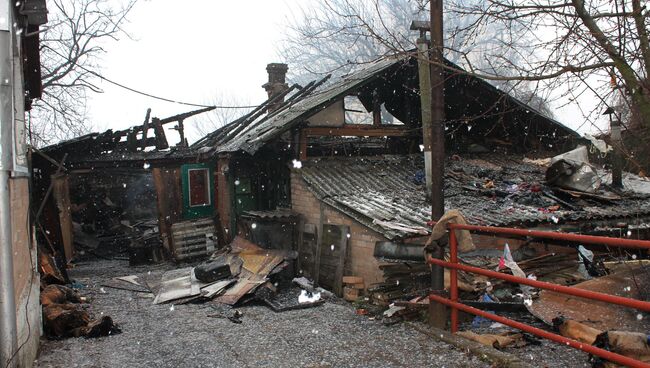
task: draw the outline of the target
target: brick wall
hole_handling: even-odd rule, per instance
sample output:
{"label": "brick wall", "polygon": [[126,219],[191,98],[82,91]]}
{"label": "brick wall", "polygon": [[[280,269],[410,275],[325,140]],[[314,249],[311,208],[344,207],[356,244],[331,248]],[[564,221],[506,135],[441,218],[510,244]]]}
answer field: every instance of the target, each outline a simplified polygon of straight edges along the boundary
{"label": "brick wall", "polygon": [[379,267],[379,263],[373,256],[376,241],[387,241],[384,236],[366,227],[350,217],[331,207],[319,201],[309,190],[305,182],[297,172],[291,172],[291,187],[292,209],[303,216],[306,223],[318,225],[320,221],[322,204],[323,224],[347,225],[350,229],[350,236],[348,246],[348,256],[346,260],[345,275],[363,276],[366,287],[371,284],[383,281],[383,276]]}

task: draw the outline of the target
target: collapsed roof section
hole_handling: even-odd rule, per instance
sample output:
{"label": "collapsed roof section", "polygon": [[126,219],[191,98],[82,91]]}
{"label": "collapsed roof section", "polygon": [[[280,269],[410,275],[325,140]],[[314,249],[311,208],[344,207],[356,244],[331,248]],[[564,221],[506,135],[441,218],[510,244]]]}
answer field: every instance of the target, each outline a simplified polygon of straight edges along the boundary
{"label": "collapsed roof section", "polygon": [[[644,181],[645,186],[623,197],[584,196],[580,199],[567,193],[561,193],[543,184],[546,168],[520,156],[507,156],[490,154],[467,157],[454,156],[446,163],[445,184],[445,210],[459,209],[470,223],[489,226],[535,226],[564,224],[589,220],[594,227],[601,220],[650,216],[650,183]],[[424,174],[424,164],[421,155],[396,156],[386,155],[363,157],[339,157],[312,159],[303,162],[302,168],[294,171],[304,179],[309,190],[320,200],[392,240],[426,234],[429,230],[424,225],[430,220],[431,206],[425,199]]]}
{"label": "collapsed roof section", "polygon": [[[311,117],[347,96],[357,96],[368,113],[372,111],[373,100],[378,94],[386,110],[415,134],[420,134],[418,130],[421,126],[420,102],[417,59],[412,54],[388,57],[365,65],[356,71],[333,82],[329,81],[329,76],[302,87],[295,85],[281,95],[267,101],[250,113],[202,138],[190,147],[206,154],[227,153],[241,151],[252,154],[290,130],[307,125]],[[450,68],[445,70],[446,120],[447,137],[453,142],[464,135],[468,135],[501,141],[511,138],[511,147],[523,149],[529,145],[538,145],[548,148],[580,137],[577,133],[481,79],[465,73],[455,72],[461,69],[448,61]],[[267,113],[271,105],[273,110]]]}
{"label": "collapsed roof section", "polygon": [[[213,110],[214,106],[200,109],[160,119],[155,117],[150,118],[151,109],[147,111],[144,123],[124,130],[114,131],[110,129],[102,133],[91,133],[55,144],[41,149],[41,151],[57,159],[67,152],[68,156],[67,162],[79,165],[85,163],[114,163],[134,161],[155,160],[189,157],[196,155],[187,148],[183,132],[183,121],[193,116]],[[179,123],[171,129],[179,130],[181,141],[177,146],[170,148],[165,132],[164,126],[171,123]]]}

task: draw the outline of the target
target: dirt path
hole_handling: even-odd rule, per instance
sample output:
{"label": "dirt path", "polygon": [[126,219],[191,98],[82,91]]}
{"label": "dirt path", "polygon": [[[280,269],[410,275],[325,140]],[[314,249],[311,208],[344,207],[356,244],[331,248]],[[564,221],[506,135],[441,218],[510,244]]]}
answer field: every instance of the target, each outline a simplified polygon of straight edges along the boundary
{"label": "dirt path", "polygon": [[404,325],[386,327],[363,316],[357,316],[349,305],[328,302],[316,308],[276,313],[265,307],[256,305],[239,308],[244,314],[243,324],[235,324],[225,319],[205,317],[213,311],[208,304],[186,305],[153,305],[151,299],[137,293],[101,287],[102,282],[112,277],[146,273],[161,274],[168,266],[129,268],[124,261],[100,261],[79,265],[70,272],[72,278],[88,287],[81,292],[93,298],[91,312],[95,315],[110,315],[122,328],[122,334],[96,339],[75,338],[58,341],[43,341],[36,367],[288,367],[489,367],[490,365],[449,345],[434,340]]}

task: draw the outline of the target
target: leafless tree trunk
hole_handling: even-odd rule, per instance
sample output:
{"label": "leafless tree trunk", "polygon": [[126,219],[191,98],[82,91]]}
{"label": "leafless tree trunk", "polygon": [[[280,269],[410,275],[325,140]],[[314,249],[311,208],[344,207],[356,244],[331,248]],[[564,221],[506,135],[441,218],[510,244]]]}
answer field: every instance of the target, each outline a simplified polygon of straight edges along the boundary
{"label": "leafless tree trunk", "polygon": [[92,125],[87,118],[86,105],[88,94],[103,92],[97,85],[101,68],[101,57],[105,52],[104,46],[109,42],[115,41],[129,34],[123,28],[127,21],[127,16],[133,8],[137,0],[126,0],[122,3],[108,0],[48,0],[49,22],[47,27],[41,35],[41,55],[43,90],[43,98],[36,102],[32,111],[31,122],[32,145],[44,145],[90,132]]}

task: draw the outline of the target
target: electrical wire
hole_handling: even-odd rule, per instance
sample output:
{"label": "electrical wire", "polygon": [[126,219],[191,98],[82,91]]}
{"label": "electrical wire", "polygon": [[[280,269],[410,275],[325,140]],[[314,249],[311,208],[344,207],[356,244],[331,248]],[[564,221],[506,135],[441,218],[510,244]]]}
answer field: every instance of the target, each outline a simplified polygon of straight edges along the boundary
{"label": "electrical wire", "polygon": [[[89,69],[81,65],[78,64],[75,66],[107,82],[119,87],[127,90],[131,92],[162,101],[184,105],[199,107],[213,107],[219,109],[234,109],[253,108],[258,106],[219,106],[198,104],[174,100],[158,96],[135,89],[114,81],[102,75],[95,71]],[[54,50],[50,49],[52,51],[60,57],[68,58]]]}
{"label": "electrical wire", "polygon": [[87,69],[81,66],[79,67],[105,81],[119,87],[135,93],[159,100],[167,102],[190,106],[201,107],[211,107],[219,109],[234,109],[253,108],[258,106],[221,106],[207,105],[197,104],[179,101],[157,96],[144,92],[137,90],[114,81],[107,78],[96,72]]}

